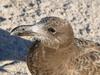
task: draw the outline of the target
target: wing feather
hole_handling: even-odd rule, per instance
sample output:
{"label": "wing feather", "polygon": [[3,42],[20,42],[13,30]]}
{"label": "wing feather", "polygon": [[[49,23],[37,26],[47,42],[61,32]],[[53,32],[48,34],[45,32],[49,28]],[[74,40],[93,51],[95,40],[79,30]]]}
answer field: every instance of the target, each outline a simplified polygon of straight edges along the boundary
{"label": "wing feather", "polygon": [[78,74],[82,74],[85,75],[86,72],[86,74],[87,75],[87,74],[90,75],[99,75],[100,73],[100,51],[98,50],[85,50],[88,51],[81,54],[77,57],[76,58],[74,63],[75,65],[75,69],[80,73]]}

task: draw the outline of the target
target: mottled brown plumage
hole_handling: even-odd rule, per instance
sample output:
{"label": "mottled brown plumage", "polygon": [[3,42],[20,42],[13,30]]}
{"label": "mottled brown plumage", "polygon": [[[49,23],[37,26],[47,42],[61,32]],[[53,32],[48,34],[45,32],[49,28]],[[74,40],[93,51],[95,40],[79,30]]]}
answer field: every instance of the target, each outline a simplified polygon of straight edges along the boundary
{"label": "mottled brown plumage", "polygon": [[87,40],[74,38],[73,30],[72,29],[71,25],[67,22],[57,17],[44,17],[46,18],[42,18],[40,22],[37,23],[37,25],[26,26],[22,26],[18,27],[12,31],[12,35],[13,34],[19,35],[18,34],[24,35],[22,34],[27,35],[27,34],[33,36],[33,41],[34,41],[32,45],[29,50],[29,52],[27,58],[27,64],[30,71],[32,75],[100,75],[100,44],[92,42]]}

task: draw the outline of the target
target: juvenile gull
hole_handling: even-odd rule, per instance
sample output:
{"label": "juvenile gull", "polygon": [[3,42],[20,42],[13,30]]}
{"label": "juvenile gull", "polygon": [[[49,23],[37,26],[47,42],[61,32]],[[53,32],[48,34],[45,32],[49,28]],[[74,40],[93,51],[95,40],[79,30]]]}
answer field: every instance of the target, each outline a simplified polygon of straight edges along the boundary
{"label": "juvenile gull", "polygon": [[11,34],[15,35],[24,36],[33,36],[33,43],[29,49],[29,51],[27,57],[27,64],[30,71],[32,75],[100,75],[100,44],[90,41],[87,40],[74,38],[74,35],[73,30],[70,24],[64,20],[60,18],[51,16],[50,17],[46,17],[41,19],[36,25],[27,25],[19,26],[15,28],[11,31]]}

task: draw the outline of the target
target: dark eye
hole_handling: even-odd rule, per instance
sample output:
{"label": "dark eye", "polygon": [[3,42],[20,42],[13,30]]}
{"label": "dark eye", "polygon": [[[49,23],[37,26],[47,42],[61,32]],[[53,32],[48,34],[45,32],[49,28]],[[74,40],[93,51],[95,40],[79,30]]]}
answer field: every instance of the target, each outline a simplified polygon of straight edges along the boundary
{"label": "dark eye", "polygon": [[26,29],[22,28],[23,31]]}
{"label": "dark eye", "polygon": [[48,28],[48,31],[54,33],[56,32],[55,29],[51,28]]}

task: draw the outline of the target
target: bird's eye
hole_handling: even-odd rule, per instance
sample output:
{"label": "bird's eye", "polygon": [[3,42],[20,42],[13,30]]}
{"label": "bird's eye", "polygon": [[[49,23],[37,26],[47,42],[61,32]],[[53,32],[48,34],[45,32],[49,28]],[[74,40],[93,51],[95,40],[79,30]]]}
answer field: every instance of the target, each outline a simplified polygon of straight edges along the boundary
{"label": "bird's eye", "polygon": [[23,31],[26,29],[22,28]]}
{"label": "bird's eye", "polygon": [[55,29],[51,28],[48,28],[48,31],[54,33],[56,32]]}

